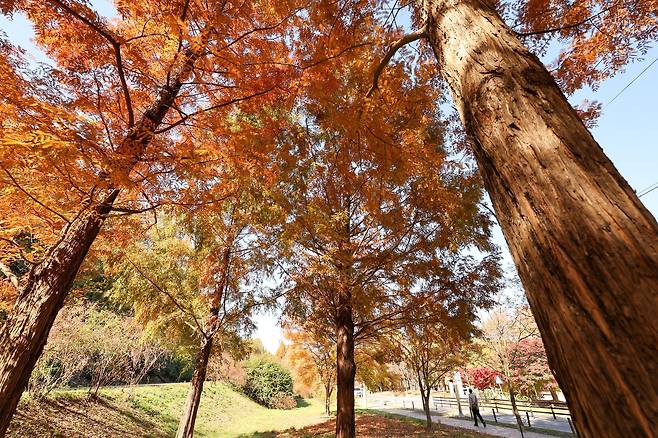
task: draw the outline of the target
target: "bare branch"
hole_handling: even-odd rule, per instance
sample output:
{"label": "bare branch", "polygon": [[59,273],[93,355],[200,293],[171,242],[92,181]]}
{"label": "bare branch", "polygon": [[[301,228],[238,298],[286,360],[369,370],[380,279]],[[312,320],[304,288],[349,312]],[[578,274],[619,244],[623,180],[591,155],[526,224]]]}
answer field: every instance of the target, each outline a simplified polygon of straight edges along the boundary
{"label": "bare branch", "polygon": [[165,127],[155,131],[156,135],[167,131],[186,122],[188,120],[196,115],[214,110],[234,104],[243,101],[266,94],[279,86],[277,85],[269,88],[265,90],[261,91],[248,95],[237,98],[199,110],[189,114],[183,117],[177,121]]}
{"label": "bare branch", "polygon": [[541,35],[549,33],[552,33],[579,27],[580,26],[609,11],[619,3],[617,1],[610,6],[602,10],[595,14],[589,16],[575,23],[570,24],[559,27],[546,29],[544,30],[528,32],[519,32],[513,31],[517,36],[522,37]]}
{"label": "bare branch", "polygon": [[7,169],[3,168],[3,170],[8,176],[17,188],[31,199],[36,203],[48,211],[54,214],[59,217],[67,223],[70,223],[70,220],[60,213],[47,206],[28,192],[20,185]]}
{"label": "bare branch", "polygon": [[397,52],[401,48],[406,45],[419,39],[428,37],[428,29],[427,24],[419,31],[405,35],[390,46],[388,51],[375,70],[373,79],[373,83],[366,95],[367,97],[371,97],[374,91],[378,89],[378,81],[381,74],[392,58]]}
{"label": "bare branch", "polygon": [[129,258],[127,258],[128,261],[141,276],[145,279],[158,291],[162,293],[167,296],[178,309],[183,313],[191,317],[194,322],[196,327],[201,335],[207,338],[207,335],[205,331],[202,327],[193,311],[182,306],[167,290],[163,288],[159,285],[147,275]]}

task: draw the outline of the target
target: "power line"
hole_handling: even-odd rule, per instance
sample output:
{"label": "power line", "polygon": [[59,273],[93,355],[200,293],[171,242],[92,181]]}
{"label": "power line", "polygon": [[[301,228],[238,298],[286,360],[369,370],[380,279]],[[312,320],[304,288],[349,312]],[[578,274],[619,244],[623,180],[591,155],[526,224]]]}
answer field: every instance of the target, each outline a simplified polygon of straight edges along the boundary
{"label": "power line", "polygon": [[657,182],[638,192],[638,197],[641,197],[653,191],[654,190],[658,189],[658,182]]}
{"label": "power line", "polygon": [[613,102],[627,89],[638,79],[655,63],[658,61],[658,57],[657,57],[634,78],[614,97],[602,108],[604,108],[611,104]]}

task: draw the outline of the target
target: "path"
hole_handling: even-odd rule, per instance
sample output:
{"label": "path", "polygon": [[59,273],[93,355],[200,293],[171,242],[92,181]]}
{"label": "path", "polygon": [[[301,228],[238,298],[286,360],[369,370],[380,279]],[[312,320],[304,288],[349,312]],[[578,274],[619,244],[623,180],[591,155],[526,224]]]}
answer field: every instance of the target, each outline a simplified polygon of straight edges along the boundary
{"label": "path", "polygon": [[[420,397],[398,396],[388,393],[369,393],[365,402],[362,397],[357,399],[360,407],[366,407],[385,411],[400,410],[407,413],[417,414],[424,419],[424,413],[420,409],[422,405]],[[551,429],[560,432],[572,433],[571,428],[566,418],[553,419],[550,414],[535,413],[534,416],[530,416],[530,423],[533,428]],[[449,417],[458,417],[458,411],[456,406],[450,406],[432,405],[432,414],[440,418],[442,423],[447,424],[451,421],[463,422],[469,428],[477,429],[470,420],[462,420]],[[487,423],[488,427],[497,423],[509,425],[516,427],[516,419],[511,413],[497,412],[495,420],[491,410],[482,410],[481,414]],[[497,426],[506,434],[497,436],[521,437],[519,430],[509,427]],[[463,400],[462,407],[465,415],[469,415],[467,400]],[[527,420],[524,415],[523,420],[525,425]],[[415,412],[411,409],[412,405],[416,408]]]}
{"label": "path", "polygon": [[[475,427],[472,421],[453,418],[443,417],[436,415],[432,415],[433,422],[458,428],[472,430],[488,434],[492,436],[512,438],[521,438],[521,434],[518,430],[505,427],[498,426],[488,423],[486,428],[482,427]],[[425,416],[422,412],[406,409],[388,408],[384,407],[377,409],[390,413],[425,420]],[[553,437],[549,435],[526,431],[523,436],[526,438],[538,438]]]}

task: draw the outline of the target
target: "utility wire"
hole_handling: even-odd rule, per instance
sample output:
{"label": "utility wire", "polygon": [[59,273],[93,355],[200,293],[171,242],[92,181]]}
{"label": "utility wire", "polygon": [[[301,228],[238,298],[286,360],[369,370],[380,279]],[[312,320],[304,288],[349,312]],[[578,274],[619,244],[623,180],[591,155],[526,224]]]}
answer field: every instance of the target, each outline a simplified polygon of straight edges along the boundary
{"label": "utility wire", "polygon": [[602,108],[604,108],[611,104],[613,102],[627,89],[638,79],[654,64],[658,61],[658,57],[657,57],[634,78],[614,97]]}
{"label": "utility wire", "polygon": [[641,197],[653,191],[654,190],[658,189],[658,182],[657,182],[638,192],[638,197]]}

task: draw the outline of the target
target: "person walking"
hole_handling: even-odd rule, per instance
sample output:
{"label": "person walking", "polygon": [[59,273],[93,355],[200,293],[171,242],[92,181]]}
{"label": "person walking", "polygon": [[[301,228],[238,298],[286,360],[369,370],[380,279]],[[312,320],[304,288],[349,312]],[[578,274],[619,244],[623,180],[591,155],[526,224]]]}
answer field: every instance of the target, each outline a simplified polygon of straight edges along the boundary
{"label": "person walking", "polygon": [[473,391],[473,390],[469,388],[469,403],[475,423],[475,427],[479,427],[478,422],[478,417],[480,420],[486,429],[486,423],[479,411],[479,407],[477,395]]}

